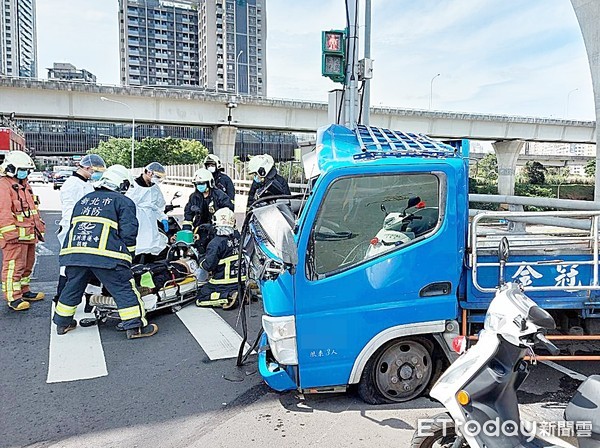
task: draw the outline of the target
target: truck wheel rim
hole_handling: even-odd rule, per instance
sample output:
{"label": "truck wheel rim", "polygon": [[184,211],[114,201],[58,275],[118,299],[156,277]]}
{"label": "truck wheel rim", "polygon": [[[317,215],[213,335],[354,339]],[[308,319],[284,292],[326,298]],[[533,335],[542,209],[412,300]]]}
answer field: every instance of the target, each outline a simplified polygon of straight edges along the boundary
{"label": "truck wheel rim", "polygon": [[389,400],[399,402],[409,400],[419,395],[426,387],[431,377],[432,371],[432,365],[430,353],[422,344],[414,341],[400,341],[387,348],[379,358],[374,372],[376,385],[380,393]]}

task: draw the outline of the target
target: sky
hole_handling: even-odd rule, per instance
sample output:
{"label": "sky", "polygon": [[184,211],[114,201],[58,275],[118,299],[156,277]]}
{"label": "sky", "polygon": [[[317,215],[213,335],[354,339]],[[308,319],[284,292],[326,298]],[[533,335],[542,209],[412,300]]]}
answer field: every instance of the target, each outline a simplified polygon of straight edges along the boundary
{"label": "sky", "polygon": [[[594,120],[595,116],[591,76],[584,44],[574,11],[569,0],[372,0],[372,31],[371,56],[374,61],[374,76],[371,82],[371,105],[428,110],[430,99],[434,110]],[[267,97],[327,101],[327,92],[340,86],[321,76],[321,30],[345,28],[344,0],[265,0],[267,15]],[[39,77],[45,78],[53,62],[69,62],[94,73],[101,84],[119,84],[118,0],[37,0]],[[364,14],[361,10],[360,19],[363,24]]]}

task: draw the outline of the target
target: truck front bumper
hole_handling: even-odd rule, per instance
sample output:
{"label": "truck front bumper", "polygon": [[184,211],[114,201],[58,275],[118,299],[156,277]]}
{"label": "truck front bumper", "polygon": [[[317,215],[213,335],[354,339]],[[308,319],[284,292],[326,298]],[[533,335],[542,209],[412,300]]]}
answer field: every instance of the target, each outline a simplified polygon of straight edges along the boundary
{"label": "truck front bumper", "polygon": [[266,334],[263,334],[260,340],[258,358],[258,365],[259,371],[263,379],[268,386],[277,391],[281,391],[296,390],[298,387],[294,380],[293,375],[288,372],[292,368],[280,365],[274,360],[270,351]]}

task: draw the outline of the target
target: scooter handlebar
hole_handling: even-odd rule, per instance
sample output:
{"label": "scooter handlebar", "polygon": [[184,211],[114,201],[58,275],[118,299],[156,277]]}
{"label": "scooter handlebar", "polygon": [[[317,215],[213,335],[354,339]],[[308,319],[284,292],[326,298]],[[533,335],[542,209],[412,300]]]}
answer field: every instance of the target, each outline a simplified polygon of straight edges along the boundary
{"label": "scooter handlebar", "polygon": [[554,344],[547,339],[542,333],[536,333],[535,338],[536,342],[538,342],[542,345],[549,351],[551,355],[555,356],[559,354],[560,353],[560,349]]}

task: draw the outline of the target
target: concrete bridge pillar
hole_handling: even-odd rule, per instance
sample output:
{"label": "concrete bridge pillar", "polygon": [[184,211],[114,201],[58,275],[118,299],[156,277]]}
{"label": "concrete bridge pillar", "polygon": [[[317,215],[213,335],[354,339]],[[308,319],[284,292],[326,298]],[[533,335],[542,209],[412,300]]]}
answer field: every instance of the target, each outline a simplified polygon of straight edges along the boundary
{"label": "concrete bridge pillar", "polygon": [[237,130],[237,127],[225,125],[226,126],[218,126],[213,129],[213,153],[218,156],[224,165],[229,165],[233,164],[235,152],[235,146]]}
{"label": "concrete bridge pillar", "polygon": [[498,141],[492,144],[497,157],[498,167],[498,195],[514,195],[514,191],[517,160],[525,142],[520,140],[513,140],[509,141]]}
{"label": "concrete bridge pillar", "polygon": [[[594,95],[596,115],[596,123],[597,123],[600,117],[600,17],[600,2],[593,0],[571,0],[576,15],[581,29],[588,57],[592,80]],[[598,152],[600,147],[600,141],[598,137],[598,124],[596,126],[596,166],[595,189],[595,201],[600,201],[600,153]]]}

